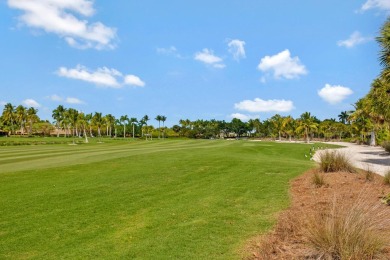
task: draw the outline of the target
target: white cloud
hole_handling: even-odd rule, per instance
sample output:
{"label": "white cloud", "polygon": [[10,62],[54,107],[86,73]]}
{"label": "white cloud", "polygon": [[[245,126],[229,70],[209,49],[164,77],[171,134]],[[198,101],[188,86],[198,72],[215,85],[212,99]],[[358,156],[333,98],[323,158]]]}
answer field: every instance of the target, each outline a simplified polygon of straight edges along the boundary
{"label": "white cloud", "polygon": [[231,40],[228,44],[228,48],[229,52],[233,55],[233,58],[237,61],[238,61],[243,58],[246,58],[245,47],[244,49],[245,42],[237,39],[233,39],[235,40]]}
{"label": "white cloud", "polygon": [[371,38],[365,37],[362,36],[360,32],[356,31],[352,33],[348,39],[338,41],[338,46],[349,48],[351,48],[359,44],[361,44],[371,40]]}
{"label": "white cloud", "polygon": [[63,98],[55,94],[48,97],[48,98],[53,101],[59,102],[63,101]]}
{"label": "white cloud", "polygon": [[84,102],[77,98],[69,97],[68,96],[65,100],[66,103],[71,104],[84,104]]}
{"label": "white cloud", "polygon": [[203,52],[197,52],[195,55],[194,59],[198,61],[202,62],[215,68],[221,69],[226,67],[224,63],[223,65],[223,59],[219,57],[214,55],[213,51],[206,48],[201,51]]}
{"label": "white cloud", "polygon": [[128,85],[139,86],[143,87],[146,84],[138,77],[133,75],[129,75],[123,76],[122,73],[115,69],[110,69],[106,67],[100,68],[99,67],[96,71],[92,71],[81,65],[77,65],[75,68],[71,68],[61,67],[56,72],[59,76],[69,78],[80,80],[96,84],[96,85],[114,88],[120,88],[124,85]]}
{"label": "white cloud", "polygon": [[138,77],[134,75],[126,75],[124,80],[125,84],[134,86],[143,87],[145,86],[145,82],[144,82]]}
{"label": "white cloud", "polygon": [[255,119],[261,117],[258,115],[249,115],[238,113],[234,113],[230,115],[231,118],[235,118],[239,119],[243,121],[247,121],[251,119]]}
{"label": "white cloud", "polygon": [[70,104],[84,104],[86,103],[77,98],[71,97],[64,98],[55,94],[47,97],[49,98],[49,99],[56,102],[64,102]]}
{"label": "white cloud", "polygon": [[95,13],[92,0],[69,0],[65,1],[55,0],[8,0],[8,6],[24,12],[18,17],[21,23],[30,27],[44,30],[49,33],[53,33],[63,38],[70,46],[83,49],[89,48],[104,49],[112,49],[116,47],[113,42],[116,38],[116,29],[108,27],[100,22],[90,23],[85,19],[81,19],[76,16],[90,17]]}
{"label": "white cloud", "polygon": [[339,103],[349,96],[349,95],[353,94],[353,92],[350,88],[338,85],[333,86],[329,84],[325,84],[325,87],[318,91],[318,95],[327,102],[331,104],[335,104]]}
{"label": "white cloud", "polygon": [[390,11],[390,1],[388,0],[368,0],[362,5],[361,10],[362,11],[366,11],[370,9],[379,9],[385,11]]}
{"label": "white cloud", "polygon": [[175,46],[171,46],[167,48],[157,48],[156,50],[158,54],[169,55],[174,54],[178,51],[177,50]]}
{"label": "white cloud", "polygon": [[22,104],[28,107],[31,107],[38,108],[42,106],[36,101],[32,99],[27,99],[23,101],[22,100]]}
{"label": "white cloud", "polygon": [[288,112],[295,108],[292,101],[281,99],[283,100],[275,100],[277,99],[269,100],[263,100],[259,98],[255,98],[254,100],[245,100],[238,103],[234,104],[235,109],[251,112]]}
{"label": "white cloud", "polygon": [[273,56],[266,56],[262,58],[259,65],[258,64],[258,69],[263,72],[272,72],[274,77],[277,79],[283,78],[290,79],[297,78],[301,75],[306,75],[307,71],[304,65],[300,61],[299,57],[291,57],[290,51],[287,49]]}

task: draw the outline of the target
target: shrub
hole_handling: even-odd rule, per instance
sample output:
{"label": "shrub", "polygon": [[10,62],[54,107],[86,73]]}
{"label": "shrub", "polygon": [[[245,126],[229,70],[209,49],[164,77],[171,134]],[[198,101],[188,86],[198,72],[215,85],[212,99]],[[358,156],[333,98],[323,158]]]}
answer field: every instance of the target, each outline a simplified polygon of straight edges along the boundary
{"label": "shrub", "polygon": [[327,210],[318,213],[313,217],[308,219],[308,222],[303,232],[310,246],[314,248],[318,259],[373,259],[380,258],[383,251],[389,242],[389,236],[383,231],[383,227],[388,227],[390,221],[386,216],[388,211],[380,203],[374,206],[370,205],[364,200],[360,199],[354,204],[347,206],[334,199]]}
{"label": "shrub", "polygon": [[390,206],[390,192],[388,195],[383,197],[382,200],[383,204],[384,202],[385,204]]}
{"label": "shrub", "polygon": [[326,185],[325,184],[324,176],[320,174],[317,172],[315,172],[312,178],[312,182],[315,186],[316,187],[318,188],[324,186],[322,185]]}
{"label": "shrub", "polygon": [[372,181],[374,178],[374,172],[372,171],[371,170],[368,165],[366,172],[365,170],[365,180],[368,181]]}
{"label": "shrub", "polygon": [[384,184],[389,185],[390,185],[390,171],[388,171],[384,176],[384,180],[383,178]]}
{"label": "shrub", "polygon": [[382,146],[386,151],[390,153],[390,141],[387,141],[383,142]]}
{"label": "shrub", "polygon": [[321,152],[319,156],[319,158],[320,170],[324,172],[352,172],[350,173],[356,172],[355,168],[353,167],[348,158],[344,153],[338,151],[332,150],[326,150],[322,152]]}

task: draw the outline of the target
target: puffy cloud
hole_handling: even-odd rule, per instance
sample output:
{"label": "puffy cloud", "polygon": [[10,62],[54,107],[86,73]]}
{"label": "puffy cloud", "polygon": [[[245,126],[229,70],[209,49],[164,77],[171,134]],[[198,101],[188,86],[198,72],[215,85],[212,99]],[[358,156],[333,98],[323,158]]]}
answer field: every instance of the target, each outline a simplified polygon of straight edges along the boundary
{"label": "puffy cloud", "polygon": [[329,84],[325,84],[325,87],[318,91],[318,95],[327,102],[331,104],[335,104],[339,103],[349,96],[349,95],[353,94],[353,92],[350,88],[338,85],[333,86]]}
{"label": "puffy cloud", "polygon": [[234,106],[236,109],[254,113],[257,112],[288,112],[295,108],[292,101],[281,99],[283,100],[275,100],[277,99],[269,100],[263,100],[259,98],[255,98],[254,100],[245,100],[235,104]]}
{"label": "puffy cloud", "polygon": [[145,86],[145,83],[138,77],[134,75],[127,75],[124,80],[125,84],[134,86],[143,87]]}
{"label": "puffy cloud", "polygon": [[233,58],[237,61],[239,61],[241,59],[246,57],[244,45],[245,45],[245,42],[237,39],[233,39],[235,40],[231,40],[228,44],[228,48],[229,52],[233,55]]}
{"label": "puffy cloud", "polygon": [[41,106],[38,102],[33,99],[27,99],[23,101],[22,100],[22,104],[28,107],[32,107],[37,108],[41,107]]}
{"label": "puffy cloud", "polygon": [[385,11],[390,11],[390,1],[388,0],[368,0],[362,5],[361,10],[362,11],[366,11],[370,9],[379,9]]}
{"label": "puffy cloud", "polygon": [[116,47],[113,42],[116,38],[116,29],[108,27],[100,22],[90,23],[84,19],[79,19],[77,16],[91,17],[95,12],[92,0],[69,0],[65,1],[53,0],[8,0],[8,6],[23,11],[23,14],[19,16],[19,21],[29,27],[41,29],[47,32],[56,34],[63,38],[70,46],[83,49],[89,48],[104,49],[112,49]]}
{"label": "puffy cloud", "polygon": [[239,119],[243,121],[249,121],[251,119],[255,119],[261,117],[258,115],[249,115],[238,113],[234,113],[230,115],[231,118],[235,118]]}
{"label": "puffy cloud", "polygon": [[49,99],[53,101],[59,102],[63,101],[63,98],[55,94],[47,97],[49,98]]}
{"label": "puffy cloud", "polygon": [[169,55],[174,54],[178,51],[177,50],[175,46],[171,46],[167,48],[157,48],[156,50],[158,54]]}
{"label": "puffy cloud", "polygon": [[224,65],[223,63],[223,59],[219,57],[214,55],[213,51],[206,48],[201,51],[202,52],[197,52],[194,57],[195,60],[202,62],[215,68],[221,69],[226,67],[225,63]]}
{"label": "puffy cloud", "polygon": [[307,71],[304,65],[300,61],[299,57],[291,57],[290,51],[287,49],[273,56],[266,56],[262,58],[259,65],[258,64],[258,69],[263,72],[272,72],[274,77],[278,79],[283,78],[290,79],[297,78],[301,75],[306,75]]}
{"label": "puffy cloud", "polygon": [[129,75],[123,76],[122,73],[115,69],[110,69],[106,67],[99,68],[95,71],[91,71],[85,67],[80,65],[78,65],[74,68],[69,69],[65,67],[61,67],[57,70],[57,74],[62,77],[65,77],[84,81],[96,84],[96,85],[114,88],[120,88],[124,85],[128,85],[139,86],[143,87],[146,84],[138,77],[133,75]]}
{"label": "puffy cloud", "polygon": [[64,98],[55,94],[47,97],[49,98],[49,99],[56,102],[64,102],[70,104],[85,104],[85,102],[77,98],[71,97]]}
{"label": "puffy cloud", "polygon": [[345,40],[341,40],[337,42],[338,46],[349,48],[351,48],[359,44],[361,44],[371,40],[371,38],[365,37],[362,36],[360,32],[356,31],[355,32],[351,34],[349,38]]}
{"label": "puffy cloud", "polygon": [[71,97],[67,97],[65,100],[66,103],[71,104],[84,104],[84,102],[77,98]]}

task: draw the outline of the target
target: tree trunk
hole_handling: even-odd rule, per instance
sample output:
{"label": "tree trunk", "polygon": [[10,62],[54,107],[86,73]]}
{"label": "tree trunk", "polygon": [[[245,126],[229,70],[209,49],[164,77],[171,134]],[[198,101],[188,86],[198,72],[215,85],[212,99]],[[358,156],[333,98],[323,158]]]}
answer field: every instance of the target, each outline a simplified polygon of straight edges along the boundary
{"label": "tree trunk", "polygon": [[85,137],[85,143],[86,143],[90,142],[88,140],[87,134],[85,128],[83,129],[83,133]]}
{"label": "tree trunk", "polygon": [[372,129],[371,134],[369,145],[372,146],[376,146],[375,133],[374,129],[373,131]]}

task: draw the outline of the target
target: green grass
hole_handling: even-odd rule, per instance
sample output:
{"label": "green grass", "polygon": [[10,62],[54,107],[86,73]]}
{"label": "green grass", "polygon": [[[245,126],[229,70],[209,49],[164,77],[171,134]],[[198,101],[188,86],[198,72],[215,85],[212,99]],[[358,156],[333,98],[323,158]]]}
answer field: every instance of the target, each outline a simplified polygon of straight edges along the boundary
{"label": "green grass", "polygon": [[182,140],[172,140],[134,141],[130,139],[78,145],[40,145],[0,147],[0,259],[165,259],[241,259],[244,245],[250,237],[270,229],[275,220],[275,213],[288,206],[288,181],[314,165],[303,157],[309,146],[302,144],[286,144],[240,141]]}

